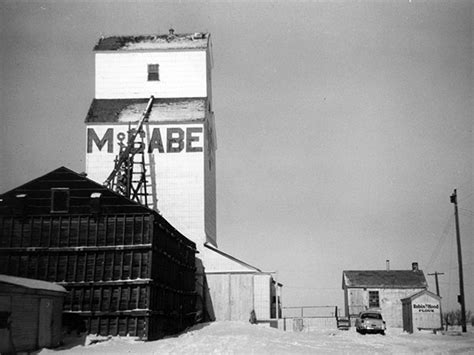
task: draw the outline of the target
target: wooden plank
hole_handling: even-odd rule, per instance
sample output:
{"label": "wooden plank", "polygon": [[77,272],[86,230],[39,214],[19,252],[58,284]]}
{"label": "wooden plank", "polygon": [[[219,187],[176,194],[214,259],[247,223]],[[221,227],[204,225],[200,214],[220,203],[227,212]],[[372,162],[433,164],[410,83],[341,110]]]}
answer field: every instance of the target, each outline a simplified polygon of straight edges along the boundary
{"label": "wooden plank", "polygon": [[58,280],[59,264],[60,255],[56,255],[55,270],[54,276],[55,274],[54,280]]}
{"label": "wooden plank", "polygon": [[35,266],[34,278],[37,279],[41,278],[39,276],[39,265],[40,259],[38,254],[37,256]]}
{"label": "wooden plank", "polygon": [[[139,261],[138,274],[139,276],[137,277],[142,278],[146,277],[149,275],[144,275],[142,268],[143,264],[143,253],[140,253],[139,256]],[[150,252],[151,254],[151,251]]]}
{"label": "wooden plank", "polygon": [[135,244],[135,217],[132,217],[132,224],[131,239],[131,243],[132,245]]}
{"label": "wooden plank", "polygon": [[145,215],[142,215],[141,218],[141,239],[140,243],[150,242],[150,240],[149,238],[145,238],[145,230],[144,232],[145,224]]}
{"label": "wooden plank", "polygon": [[115,214],[114,219],[114,238],[113,245],[117,245],[118,244],[117,241],[117,217]]}
{"label": "wooden plank", "polygon": [[49,226],[48,237],[48,241],[47,246],[50,247],[51,247],[52,231],[52,222],[53,224],[52,219],[54,218],[50,217],[49,220]]}
{"label": "wooden plank", "polygon": [[68,227],[67,240],[67,244],[66,244],[69,248],[71,240],[71,217],[69,214],[68,219]]}
{"label": "wooden plank", "polygon": [[23,244],[23,223],[20,223],[20,245],[22,248]]}
{"label": "wooden plank", "polygon": [[28,243],[31,247],[32,243],[33,229],[33,217],[30,217],[29,220],[29,226],[30,230],[29,237],[29,243]]}
{"label": "wooden plank", "polygon": [[87,226],[86,235],[85,242],[85,246],[88,246],[89,235],[90,225],[90,217],[87,217]]}
{"label": "wooden plank", "polygon": [[107,245],[108,226],[108,216],[104,216],[104,223],[105,227],[104,234],[104,245]]}
{"label": "wooden plank", "polygon": [[103,293],[104,287],[101,287],[100,290],[99,300],[98,309],[100,311],[102,311],[103,299]]}
{"label": "wooden plank", "polygon": [[9,244],[11,248],[13,245],[13,218],[10,218],[10,230],[9,237],[10,242]]}
{"label": "wooden plank", "polygon": [[97,258],[97,254],[99,253],[94,253],[93,256],[93,266],[91,272],[92,272],[91,277],[91,281],[95,281],[96,266]]}
{"label": "wooden plank", "polygon": [[42,246],[42,239],[43,229],[43,225],[44,221],[43,216],[40,216],[39,229],[39,246]]}
{"label": "wooden plank", "polygon": [[99,245],[98,244],[98,239],[99,229],[100,219],[98,218],[96,218],[95,221],[96,226],[95,231],[95,246]]}
{"label": "wooden plank", "polygon": [[126,215],[124,215],[123,218],[123,228],[122,243],[120,244],[125,245],[126,229]]}
{"label": "wooden plank", "polygon": [[130,307],[131,298],[132,288],[130,285],[128,288],[127,301],[126,305],[127,309]]}
{"label": "wooden plank", "polygon": [[117,310],[121,310],[121,306],[120,308],[121,303],[122,293],[122,288],[124,287],[119,287],[118,290],[119,288],[119,292],[117,300]]}
{"label": "wooden plank", "polygon": [[78,263],[79,255],[76,254],[75,257],[73,269],[73,280],[74,282],[78,280],[77,279],[78,274],[77,276]]}
{"label": "wooden plank", "polygon": [[122,280],[123,278],[124,261],[124,251],[123,251],[119,254],[121,254],[120,259],[120,264],[119,275],[119,279]]}
{"label": "wooden plank", "polygon": [[62,246],[61,245],[61,235],[62,225],[63,217],[61,216],[59,216],[58,226],[57,235],[57,241],[55,246],[58,247]]}

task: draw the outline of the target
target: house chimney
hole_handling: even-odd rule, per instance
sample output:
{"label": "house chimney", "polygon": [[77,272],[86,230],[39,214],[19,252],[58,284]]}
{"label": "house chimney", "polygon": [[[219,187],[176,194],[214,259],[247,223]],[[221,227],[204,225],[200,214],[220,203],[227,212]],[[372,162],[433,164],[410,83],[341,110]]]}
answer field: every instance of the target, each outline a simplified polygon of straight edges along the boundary
{"label": "house chimney", "polygon": [[419,270],[418,266],[418,262],[412,262],[412,271],[417,271]]}
{"label": "house chimney", "polygon": [[171,41],[176,37],[174,33],[174,29],[172,28],[170,28],[169,31],[169,33],[167,37],[167,42],[170,42]]}
{"label": "house chimney", "polygon": [[390,271],[390,260],[387,259],[386,262],[386,271]]}

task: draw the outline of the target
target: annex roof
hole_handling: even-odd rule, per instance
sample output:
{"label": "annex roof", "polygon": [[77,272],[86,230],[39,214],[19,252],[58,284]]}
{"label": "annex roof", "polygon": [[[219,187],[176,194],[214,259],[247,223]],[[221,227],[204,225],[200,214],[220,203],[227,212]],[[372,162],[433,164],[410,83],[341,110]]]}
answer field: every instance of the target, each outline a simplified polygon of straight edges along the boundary
{"label": "annex roof", "polygon": [[206,267],[206,273],[213,273],[217,272],[220,273],[224,272],[249,273],[264,273],[260,269],[247,263],[224,252],[211,244],[207,242],[203,244],[207,249],[213,253],[207,255],[208,261],[212,260]]}
{"label": "annex roof", "polygon": [[94,49],[96,51],[122,51],[145,50],[162,50],[185,49],[208,49],[210,34],[201,32],[182,34],[174,34],[171,29],[169,34],[161,35],[149,35],[127,36],[113,36],[100,38]]}
{"label": "annex roof", "polygon": [[36,289],[67,293],[65,288],[57,284],[49,282],[33,279],[17,277],[1,274],[0,275],[0,283],[4,283],[32,289]]}
{"label": "annex roof", "polygon": [[[139,120],[146,108],[149,98],[144,99],[94,99],[92,102],[85,120],[86,123],[112,122],[116,123],[125,122],[135,122]],[[206,116],[207,98],[155,98],[149,116],[149,122],[159,122],[202,121]]]}
{"label": "annex roof", "polygon": [[423,271],[419,270],[414,271],[412,270],[388,270],[356,271],[351,270],[347,271],[343,271],[343,288],[365,288],[369,287],[384,288],[427,288],[427,283]]}

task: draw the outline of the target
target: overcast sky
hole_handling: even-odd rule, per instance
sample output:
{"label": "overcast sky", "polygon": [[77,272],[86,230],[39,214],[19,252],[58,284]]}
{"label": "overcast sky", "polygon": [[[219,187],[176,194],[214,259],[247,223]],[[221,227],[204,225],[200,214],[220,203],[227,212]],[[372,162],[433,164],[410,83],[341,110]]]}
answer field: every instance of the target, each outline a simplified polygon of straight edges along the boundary
{"label": "overcast sky", "polygon": [[[471,1],[411,1],[359,2],[201,2],[102,1],[90,2],[4,2],[0,3],[1,52],[1,171],[0,194],[63,165],[80,172],[85,170],[85,128],[84,119],[94,95],[94,61],[92,49],[101,35],[165,34],[171,26],[178,33],[210,31],[213,44],[213,97],[217,131],[218,246],[223,250],[266,271],[277,271],[277,279],[284,284],[283,305],[343,305],[342,270],[384,269],[388,258],[392,269],[409,269],[415,260],[426,274],[441,271],[440,284],[445,309],[454,309],[459,291],[453,208],[448,199],[454,188],[458,188],[467,308],[474,311],[474,226],[472,104],[473,15]],[[435,292],[434,278],[427,275],[431,291]]]}

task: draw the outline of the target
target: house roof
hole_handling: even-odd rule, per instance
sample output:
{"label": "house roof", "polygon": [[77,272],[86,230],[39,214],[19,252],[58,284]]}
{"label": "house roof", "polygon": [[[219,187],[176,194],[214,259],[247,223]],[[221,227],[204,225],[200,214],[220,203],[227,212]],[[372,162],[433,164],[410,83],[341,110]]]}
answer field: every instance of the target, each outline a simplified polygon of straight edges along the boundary
{"label": "house roof", "polygon": [[57,284],[49,282],[33,279],[17,277],[0,274],[0,283],[5,283],[23,287],[33,289],[45,290],[65,293],[67,292],[65,288]]}
{"label": "house roof", "polygon": [[419,270],[414,271],[412,270],[374,270],[356,271],[351,270],[347,271],[343,271],[343,288],[365,288],[369,287],[388,288],[427,288],[427,283],[423,271]]}
{"label": "house roof", "polygon": [[185,49],[208,49],[210,34],[198,32],[196,33],[178,34],[152,35],[124,36],[113,36],[100,38],[94,49],[96,51],[121,51],[144,50],[162,50]]}
{"label": "house roof", "polygon": [[[152,105],[148,121],[151,122],[163,122],[200,121],[204,120],[206,116],[207,98],[155,98]],[[90,108],[85,120],[86,123],[113,122],[117,123],[124,122],[134,122],[139,120],[146,108],[149,98],[144,99],[94,99],[91,104]]]}

